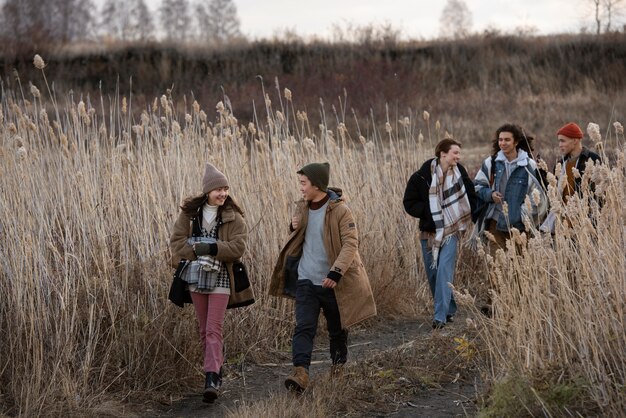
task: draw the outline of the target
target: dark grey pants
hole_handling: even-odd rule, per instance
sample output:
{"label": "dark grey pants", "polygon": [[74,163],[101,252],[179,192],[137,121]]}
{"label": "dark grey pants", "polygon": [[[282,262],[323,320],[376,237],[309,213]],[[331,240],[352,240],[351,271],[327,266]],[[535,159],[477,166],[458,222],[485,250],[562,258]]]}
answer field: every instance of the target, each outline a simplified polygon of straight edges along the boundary
{"label": "dark grey pants", "polygon": [[308,368],[310,365],[314,339],[317,329],[320,310],[322,310],[327,323],[330,342],[330,356],[333,364],[344,364],[347,360],[347,330],[343,330],[341,326],[340,315],[335,295],[334,290],[313,285],[310,280],[299,280],[297,284],[296,297],[296,325],[292,342],[293,365]]}

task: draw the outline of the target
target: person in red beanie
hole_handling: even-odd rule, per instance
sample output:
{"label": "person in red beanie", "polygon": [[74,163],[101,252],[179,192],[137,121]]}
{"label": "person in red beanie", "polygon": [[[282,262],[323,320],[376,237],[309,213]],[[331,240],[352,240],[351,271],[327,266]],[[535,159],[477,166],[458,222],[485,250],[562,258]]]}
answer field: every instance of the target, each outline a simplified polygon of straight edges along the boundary
{"label": "person in red beanie", "polygon": [[[587,162],[590,160],[596,163],[600,163],[601,159],[599,155],[591,151],[582,145],[583,133],[581,129],[576,123],[570,122],[563,126],[557,131],[558,145],[560,153],[561,172],[557,173],[559,191],[564,203],[575,193],[581,195],[582,191],[581,188],[582,176],[584,175]],[[555,214],[551,212],[541,226],[540,231],[553,233],[554,235],[556,218]],[[575,174],[576,169],[579,175]],[[590,185],[593,191],[593,184]]]}
{"label": "person in red beanie", "polygon": [[[580,194],[581,179],[584,173],[586,165],[590,159],[596,163],[602,161],[597,153],[592,152],[582,145],[583,133],[581,129],[576,123],[570,122],[559,129],[557,133],[559,150],[561,155],[561,162],[562,166],[559,184],[563,200],[567,202],[568,197],[575,193]],[[574,176],[574,167],[578,170],[581,176]]]}

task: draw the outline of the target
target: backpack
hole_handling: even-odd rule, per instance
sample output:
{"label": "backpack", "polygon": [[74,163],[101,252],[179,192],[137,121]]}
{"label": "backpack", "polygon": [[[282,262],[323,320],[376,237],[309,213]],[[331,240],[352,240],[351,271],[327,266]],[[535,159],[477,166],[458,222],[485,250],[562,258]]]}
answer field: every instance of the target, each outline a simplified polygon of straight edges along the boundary
{"label": "backpack", "polygon": [[[478,202],[472,214],[472,221],[475,223],[482,222],[485,215],[488,207],[489,207],[489,202],[485,202],[478,198]],[[496,155],[491,155],[491,164],[489,174],[489,184],[490,188],[493,188],[495,173],[495,165]]]}

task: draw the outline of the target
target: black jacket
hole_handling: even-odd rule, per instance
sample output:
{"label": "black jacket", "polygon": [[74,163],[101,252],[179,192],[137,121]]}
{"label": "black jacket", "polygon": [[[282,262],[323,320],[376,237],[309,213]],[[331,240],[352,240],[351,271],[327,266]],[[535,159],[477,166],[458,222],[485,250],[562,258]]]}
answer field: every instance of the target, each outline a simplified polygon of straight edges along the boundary
{"label": "black jacket", "polygon": [[[585,171],[586,164],[590,159],[597,164],[601,162],[601,159],[599,155],[589,150],[584,146],[577,162],[576,167],[581,176],[574,179],[575,185],[575,190],[578,195],[582,194],[581,187],[582,177]],[[566,155],[560,162],[565,166],[567,159]],[[592,190],[595,189],[594,184],[590,183]]]}
{"label": "black jacket", "polygon": [[[436,228],[431,214],[429,200],[429,190],[432,179],[430,166],[433,159],[429,159],[422,165],[420,169],[411,176],[407,184],[403,200],[404,207],[407,213],[414,217],[419,218],[419,230],[427,232],[435,232]],[[468,198],[472,211],[472,221],[475,222],[474,214],[477,203],[477,195],[475,191],[474,185],[465,168],[460,164],[457,165],[462,176]]]}

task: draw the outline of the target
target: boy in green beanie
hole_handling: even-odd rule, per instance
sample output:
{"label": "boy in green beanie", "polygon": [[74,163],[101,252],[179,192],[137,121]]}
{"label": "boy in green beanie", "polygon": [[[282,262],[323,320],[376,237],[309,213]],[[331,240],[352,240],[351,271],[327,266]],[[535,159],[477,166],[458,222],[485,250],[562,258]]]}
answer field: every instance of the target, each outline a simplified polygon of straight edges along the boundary
{"label": "boy in green beanie", "polygon": [[328,187],[330,167],[328,163],[312,163],[304,166],[297,172],[303,200],[299,202],[297,214],[292,219],[290,227],[291,233],[286,244],[281,252],[273,273],[270,286],[270,295],[295,298],[296,325],[292,342],[294,372],[284,382],[288,389],[300,392],[307,388],[309,380],[309,369],[314,338],[316,334],[320,310],[325,314],[330,340],[330,355],[334,372],[339,372],[347,359],[347,328],[377,314],[368,276],[363,266],[358,250],[358,234],[352,213],[343,199],[341,189]]}

